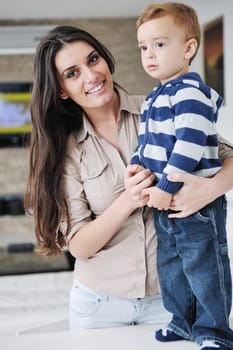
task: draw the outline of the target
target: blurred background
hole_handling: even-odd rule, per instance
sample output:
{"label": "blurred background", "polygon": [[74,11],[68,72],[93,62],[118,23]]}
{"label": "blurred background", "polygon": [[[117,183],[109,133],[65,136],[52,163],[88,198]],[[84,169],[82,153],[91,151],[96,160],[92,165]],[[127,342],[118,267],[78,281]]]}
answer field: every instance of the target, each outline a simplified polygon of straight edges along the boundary
{"label": "blurred background", "polygon": [[[116,71],[113,78],[133,94],[147,94],[153,87],[155,82],[145,74],[141,66],[139,51],[137,47],[135,22],[137,17],[144,7],[152,2],[146,0],[136,1],[122,0],[112,3],[106,0],[96,1],[68,0],[63,5],[54,0],[41,1],[21,0],[20,5],[16,7],[13,0],[0,0],[0,91],[1,97],[7,86],[10,92],[15,90],[19,95],[27,90],[31,81],[34,52],[39,39],[43,34],[54,26],[62,24],[69,24],[78,26],[90,32],[100,39],[113,54],[116,60]],[[26,128],[17,134],[16,130],[11,130],[10,137],[3,128],[10,117],[4,109],[3,96],[0,107],[0,234],[0,274],[65,269],[72,267],[72,263],[67,256],[49,260],[37,256],[33,253],[34,235],[32,219],[25,215],[22,206],[22,198],[25,188],[28,169],[28,149],[24,145]],[[216,84],[216,88],[220,94],[224,95],[225,103],[220,115],[218,125],[219,132],[229,140],[233,142],[232,123],[233,99],[231,98],[232,88],[232,72],[233,50],[231,33],[233,29],[233,1],[223,0],[187,1],[183,2],[195,7],[199,17],[203,33],[202,43],[199,52],[192,65],[191,69],[200,73],[204,80],[212,85]],[[28,103],[26,95],[24,103]]]}
{"label": "blurred background", "polygon": [[[138,15],[150,2],[145,0],[138,1],[122,0],[112,3],[106,0],[97,1],[71,0],[66,1],[63,5],[54,0],[44,1],[21,0],[20,5],[16,7],[12,0],[0,0],[0,94],[3,96],[6,85],[10,92],[15,90],[20,98],[31,83],[32,76],[33,56],[40,36],[57,24],[69,24],[78,26],[89,31],[102,41],[114,55],[116,60],[116,71],[113,78],[133,94],[147,94],[153,87],[155,82],[145,74],[141,66],[139,51],[137,47],[135,22]],[[4,108],[4,97],[2,97],[0,108],[0,241],[0,274],[14,273],[62,269],[68,269],[73,266],[67,255],[49,260],[37,256],[33,253],[34,235],[32,219],[25,215],[22,206],[22,197],[24,193],[28,169],[28,149],[24,145],[26,129],[22,129],[17,135],[16,129],[6,133],[4,127],[9,116]],[[231,98],[232,88],[232,72],[233,50],[231,33],[233,29],[233,2],[226,0],[187,1],[182,1],[195,7],[199,17],[203,33],[202,43],[199,52],[192,65],[191,69],[200,73],[203,78],[207,83],[216,84],[216,88],[224,97],[225,103],[220,115],[218,125],[219,132],[229,140],[233,142],[232,123],[233,99]],[[23,103],[28,104],[27,95]],[[19,100],[17,106],[23,102]]]}
{"label": "blurred background", "polygon": [[[11,118],[5,111],[5,103],[7,99],[19,106],[23,107],[23,111],[28,108],[28,88],[31,82],[34,53],[40,36],[55,25],[75,25],[90,32],[106,45],[116,58],[116,71],[113,78],[132,94],[148,94],[156,83],[145,74],[141,67],[140,56],[136,40],[136,19],[140,13],[151,1],[120,0],[113,2],[106,0],[67,0],[63,2],[52,0],[21,0],[16,4],[14,0],[0,0],[0,276],[0,332],[12,334],[20,327],[27,327],[44,323],[45,312],[47,322],[61,320],[66,316],[68,308],[68,293],[72,279],[73,259],[66,253],[50,260],[38,256],[33,252],[35,241],[32,219],[24,214],[22,203],[28,170],[29,153],[24,141],[28,133],[27,125],[6,131],[6,120]],[[232,66],[233,58],[232,32],[233,28],[233,2],[229,0],[201,0],[191,1],[183,0],[183,3],[193,6],[198,13],[203,33],[203,39],[199,52],[190,69],[198,72],[207,83],[216,84],[216,88],[224,97],[225,102],[219,118],[218,131],[233,143],[232,120],[233,108],[232,87],[233,70]],[[229,203],[228,228],[229,234],[233,229],[232,207],[232,190],[228,193]],[[6,331],[5,320],[9,316],[11,321]],[[11,94],[5,97],[6,92]]]}

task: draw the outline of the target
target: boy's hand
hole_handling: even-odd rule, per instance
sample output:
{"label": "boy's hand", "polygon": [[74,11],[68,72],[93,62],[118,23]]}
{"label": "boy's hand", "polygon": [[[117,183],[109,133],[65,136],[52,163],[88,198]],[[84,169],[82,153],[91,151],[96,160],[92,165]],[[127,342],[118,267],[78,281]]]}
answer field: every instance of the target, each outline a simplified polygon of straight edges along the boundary
{"label": "boy's hand", "polygon": [[143,194],[148,196],[148,201],[147,205],[150,207],[153,207],[158,209],[159,210],[168,210],[169,206],[170,208],[170,203],[172,196],[171,194],[164,191],[156,187],[149,187],[151,188],[144,189],[142,192]]}

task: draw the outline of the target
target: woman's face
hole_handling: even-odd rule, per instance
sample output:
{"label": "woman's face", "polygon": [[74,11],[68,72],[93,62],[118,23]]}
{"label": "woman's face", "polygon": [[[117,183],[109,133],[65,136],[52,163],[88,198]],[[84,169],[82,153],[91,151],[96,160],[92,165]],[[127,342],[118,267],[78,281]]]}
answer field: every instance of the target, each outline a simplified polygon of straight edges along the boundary
{"label": "woman's face", "polygon": [[113,79],[106,62],[92,46],[83,41],[76,41],[65,45],[56,55],[55,64],[62,91],[60,96],[64,99],[70,98],[82,107],[86,111],[91,108],[96,108],[104,106],[112,100],[113,96]]}

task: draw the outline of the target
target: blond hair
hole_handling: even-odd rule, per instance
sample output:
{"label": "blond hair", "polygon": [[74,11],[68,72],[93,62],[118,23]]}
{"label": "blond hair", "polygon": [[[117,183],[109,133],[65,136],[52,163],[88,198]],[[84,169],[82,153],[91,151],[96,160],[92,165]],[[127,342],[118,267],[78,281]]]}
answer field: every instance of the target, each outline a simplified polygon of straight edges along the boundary
{"label": "blond hair", "polygon": [[176,24],[183,27],[185,30],[186,40],[193,39],[197,40],[197,49],[195,55],[190,59],[190,63],[195,57],[197,52],[200,45],[201,35],[201,30],[197,14],[195,10],[191,7],[181,3],[171,2],[167,2],[165,3],[154,3],[148,6],[143,10],[136,23],[137,29],[144,23],[154,19],[160,18],[164,16],[171,16]]}

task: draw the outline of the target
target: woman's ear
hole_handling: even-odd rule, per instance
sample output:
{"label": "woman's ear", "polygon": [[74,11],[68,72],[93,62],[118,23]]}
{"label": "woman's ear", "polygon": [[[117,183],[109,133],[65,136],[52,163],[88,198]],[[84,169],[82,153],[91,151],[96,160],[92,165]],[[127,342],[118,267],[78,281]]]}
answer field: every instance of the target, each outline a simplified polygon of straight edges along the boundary
{"label": "woman's ear", "polygon": [[61,89],[59,94],[60,98],[66,100],[64,99],[68,99],[69,96],[64,92],[65,91]]}
{"label": "woman's ear", "polygon": [[197,46],[197,40],[193,38],[189,39],[186,43],[185,54],[185,59],[190,60],[196,53],[198,44]]}

